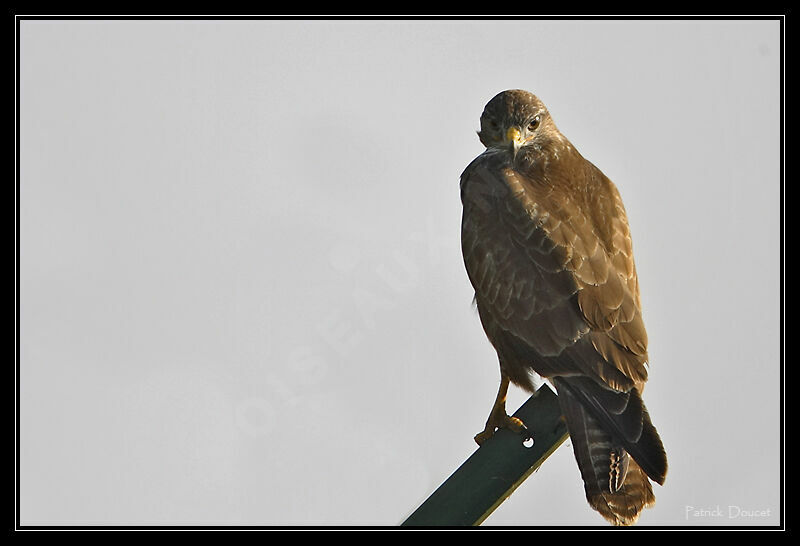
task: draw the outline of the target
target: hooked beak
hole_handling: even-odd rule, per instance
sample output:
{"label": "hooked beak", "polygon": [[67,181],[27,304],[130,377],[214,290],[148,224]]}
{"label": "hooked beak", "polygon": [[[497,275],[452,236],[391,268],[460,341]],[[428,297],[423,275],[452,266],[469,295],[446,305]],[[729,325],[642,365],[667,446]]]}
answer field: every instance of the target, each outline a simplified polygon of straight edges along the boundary
{"label": "hooked beak", "polygon": [[521,135],[521,131],[516,127],[511,126],[507,131],[505,137],[505,143],[509,148],[513,156],[517,156],[516,155],[519,149],[522,146],[523,142]]}

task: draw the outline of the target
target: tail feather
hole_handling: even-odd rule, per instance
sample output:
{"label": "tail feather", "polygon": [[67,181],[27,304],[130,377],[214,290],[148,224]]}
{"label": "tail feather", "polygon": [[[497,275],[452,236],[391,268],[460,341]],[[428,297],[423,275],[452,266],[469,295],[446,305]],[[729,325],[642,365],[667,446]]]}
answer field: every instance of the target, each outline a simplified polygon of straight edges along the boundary
{"label": "tail feather", "polygon": [[587,487],[587,499],[590,505],[612,524],[620,526],[627,526],[635,524],[642,510],[655,504],[655,499],[650,482],[646,474],[636,465],[635,461],[631,460],[631,466],[624,484],[621,489],[613,493],[598,490],[590,493]]}
{"label": "tail feather", "polygon": [[572,378],[555,378],[554,383],[559,392],[559,401],[566,420],[577,462],[581,472],[589,504],[614,525],[630,525],[636,522],[643,509],[654,504],[656,500],[649,479],[662,483],[666,474],[666,458],[662,445],[637,392],[633,390],[628,393],[611,393],[627,398],[623,404],[619,399],[607,399],[609,411],[603,408],[602,400],[610,392],[597,385],[601,391],[593,392],[594,388],[588,385],[576,385]]}
{"label": "tail feather", "polygon": [[581,405],[589,414],[597,425],[606,431],[623,449],[627,451],[652,480],[663,485],[668,467],[665,450],[656,429],[653,425],[638,390],[634,388],[626,392],[614,391],[604,387],[587,377],[559,377],[554,380],[559,395],[568,394],[565,400]]}

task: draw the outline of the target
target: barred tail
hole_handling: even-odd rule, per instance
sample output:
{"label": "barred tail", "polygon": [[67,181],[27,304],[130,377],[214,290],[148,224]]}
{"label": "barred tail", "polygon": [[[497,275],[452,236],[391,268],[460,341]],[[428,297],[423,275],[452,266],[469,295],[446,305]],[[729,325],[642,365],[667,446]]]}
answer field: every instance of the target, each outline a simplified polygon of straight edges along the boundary
{"label": "barred tail", "polygon": [[666,456],[659,437],[636,390],[625,393],[609,391],[591,381],[584,383],[574,378],[555,378],[554,383],[558,390],[560,404],[567,423],[575,456],[582,475],[588,503],[611,523],[617,525],[633,525],[643,509],[653,505],[655,501],[650,479],[663,484],[667,469]]}

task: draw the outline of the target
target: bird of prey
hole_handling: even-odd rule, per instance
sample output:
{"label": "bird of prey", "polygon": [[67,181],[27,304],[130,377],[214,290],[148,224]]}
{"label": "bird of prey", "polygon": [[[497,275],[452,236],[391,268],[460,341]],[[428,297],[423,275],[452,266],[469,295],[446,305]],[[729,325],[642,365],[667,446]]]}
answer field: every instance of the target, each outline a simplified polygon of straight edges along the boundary
{"label": "bird of prey", "polygon": [[532,392],[542,376],[555,386],[590,505],[615,526],[635,524],[642,509],[655,503],[650,480],[663,485],[667,470],[666,452],[641,397],[648,374],[647,337],[641,313],[639,289],[627,216],[616,186],[560,133],[545,105],[534,95],[524,90],[507,90],[490,99],[481,116],[478,137],[487,149],[469,164],[461,176],[462,222],[462,251],[483,329],[498,355],[501,374],[500,388],[484,430],[474,438],[480,445],[500,427],[524,432],[525,424],[506,414],[505,401],[509,382]]}

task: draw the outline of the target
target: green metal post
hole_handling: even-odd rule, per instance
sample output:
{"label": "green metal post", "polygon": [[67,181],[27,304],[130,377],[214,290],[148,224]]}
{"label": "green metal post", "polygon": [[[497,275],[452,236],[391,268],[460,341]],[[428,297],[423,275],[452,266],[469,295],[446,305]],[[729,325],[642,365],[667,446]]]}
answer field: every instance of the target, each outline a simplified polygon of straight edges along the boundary
{"label": "green metal post", "polygon": [[401,526],[452,527],[480,525],[497,507],[567,439],[568,434],[555,393],[545,384],[525,402],[514,415],[525,423],[534,442],[526,441],[525,435],[501,429],[481,446],[415,511],[403,522]]}

